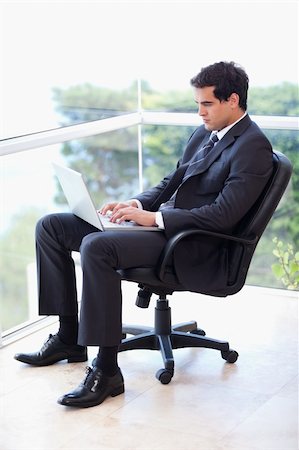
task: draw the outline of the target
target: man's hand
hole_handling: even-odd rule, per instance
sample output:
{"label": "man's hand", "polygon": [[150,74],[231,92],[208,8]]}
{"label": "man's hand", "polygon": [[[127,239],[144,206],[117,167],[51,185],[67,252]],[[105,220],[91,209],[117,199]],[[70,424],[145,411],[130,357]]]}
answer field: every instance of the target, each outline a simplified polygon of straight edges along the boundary
{"label": "man's hand", "polygon": [[154,212],[147,211],[139,209],[135,207],[130,206],[126,206],[126,207],[118,209],[116,212],[111,214],[110,221],[120,223],[124,221],[133,221],[140,225],[145,226],[157,226],[155,221],[156,215]]}
{"label": "man's hand", "polygon": [[114,202],[108,203],[102,206],[102,207],[99,211],[101,214],[106,215],[108,212],[115,213],[122,208],[125,208],[130,206],[135,208],[139,208],[138,207],[137,203],[133,200],[128,200],[130,201],[120,202]]}
{"label": "man's hand", "polygon": [[133,201],[121,202],[116,202],[108,203],[103,206],[100,211],[101,214],[106,214],[109,212],[111,213],[110,217],[110,221],[120,223],[124,221],[133,221],[140,225],[145,226],[157,226],[155,220],[156,216],[155,212],[146,211],[138,208],[137,202]]}

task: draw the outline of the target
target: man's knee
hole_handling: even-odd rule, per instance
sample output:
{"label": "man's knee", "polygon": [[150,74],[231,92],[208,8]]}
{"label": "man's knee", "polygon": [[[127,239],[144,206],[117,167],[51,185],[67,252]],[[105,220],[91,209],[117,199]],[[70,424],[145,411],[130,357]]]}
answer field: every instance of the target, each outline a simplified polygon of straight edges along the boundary
{"label": "man's knee", "polygon": [[36,237],[42,236],[46,233],[47,235],[49,231],[53,224],[53,219],[55,222],[54,215],[55,214],[49,214],[49,215],[42,217],[37,221],[35,228],[35,233]]}
{"label": "man's knee", "polygon": [[84,265],[84,262],[91,258],[91,259],[96,258],[97,260],[101,259],[105,259],[109,258],[109,260],[114,259],[114,254],[113,247],[111,244],[111,240],[103,233],[95,232],[97,233],[92,233],[85,236],[82,240],[80,248],[81,261]]}
{"label": "man's knee", "polygon": [[52,230],[56,228],[58,223],[56,216],[56,214],[49,214],[40,218],[36,224],[36,230],[35,228],[36,237],[39,237],[44,235],[45,234],[49,234]]}
{"label": "man's knee", "polygon": [[92,233],[83,237],[80,248],[81,257],[83,257],[86,255],[91,254],[95,252],[99,252],[99,251],[101,247],[101,242],[99,233]]}

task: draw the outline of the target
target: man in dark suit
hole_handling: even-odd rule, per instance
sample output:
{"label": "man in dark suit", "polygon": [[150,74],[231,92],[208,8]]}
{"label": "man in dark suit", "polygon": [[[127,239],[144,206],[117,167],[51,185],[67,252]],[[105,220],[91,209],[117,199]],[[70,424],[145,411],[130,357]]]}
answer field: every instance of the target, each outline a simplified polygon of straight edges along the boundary
{"label": "man in dark suit", "polygon": [[[266,137],[246,113],[247,105],[248,77],[242,68],[233,63],[220,62],[204,68],[191,80],[199,113],[204,123],[193,133],[175,170],[154,187],[125,202],[112,202],[103,206],[102,213],[111,212],[111,222],[132,220],[143,226],[160,227],[162,232],[101,232],[72,214],[52,214],[41,219],[37,224],[36,235],[40,314],[59,316],[60,326],[57,334],[50,337],[38,353],[20,353],[14,356],[19,361],[38,366],[52,364],[65,358],[70,362],[85,361],[87,357],[87,346],[99,346],[99,352],[92,368],[88,368],[84,381],[73,391],[61,397],[58,401],[62,405],[85,407],[98,405],[109,396],[115,396],[125,391],[123,377],[117,363],[118,346],[121,339],[121,281],[118,269],[142,266],[155,266],[167,240],[185,228],[200,228],[230,233],[253,204],[265,185],[272,171],[272,148]],[[173,263],[178,281],[188,290],[210,293],[225,284],[228,275],[226,246],[215,239],[204,239],[196,237],[182,242],[174,252]],[[74,264],[71,255],[71,251],[80,251],[83,276],[82,299],[79,324]]]}

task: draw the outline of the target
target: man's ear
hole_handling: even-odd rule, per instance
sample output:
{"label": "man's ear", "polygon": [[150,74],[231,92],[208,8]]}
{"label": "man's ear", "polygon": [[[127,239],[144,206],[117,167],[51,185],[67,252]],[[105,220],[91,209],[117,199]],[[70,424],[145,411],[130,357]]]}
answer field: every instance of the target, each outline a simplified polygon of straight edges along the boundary
{"label": "man's ear", "polygon": [[234,109],[238,107],[239,107],[239,95],[236,93],[232,93],[230,96],[228,101],[229,101],[232,108]]}

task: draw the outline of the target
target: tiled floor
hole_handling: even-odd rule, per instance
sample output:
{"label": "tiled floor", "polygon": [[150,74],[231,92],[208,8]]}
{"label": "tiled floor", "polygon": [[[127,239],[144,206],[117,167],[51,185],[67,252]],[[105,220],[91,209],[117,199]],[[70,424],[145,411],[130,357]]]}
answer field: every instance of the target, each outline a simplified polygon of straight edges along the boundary
{"label": "tiled floor", "polygon": [[[84,375],[85,363],[69,364],[62,362],[46,368],[34,368],[21,364],[13,359],[14,352],[36,350],[51,331],[55,333],[56,325],[52,325],[1,349],[0,354],[1,385],[0,392],[0,450],[7,450],[142,450],[298,450],[298,295],[291,293],[245,287],[242,292],[228,299],[213,299],[195,294],[180,293],[172,297],[171,302],[174,323],[192,319],[201,319],[199,324],[211,336],[229,340],[231,345],[240,355],[236,364],[226,364],[217,351],[202,349],[185,349],[175,350],[175,375],[169,385],[162,385],[155,377],[155,372],[162,367],[161,358],[158,352],[139,350],[121,353],[119,360],[125,379],[126,390],[124,395],[107,399],[101,406],[85,409],[66,408],[56,403],[58,397],[77,385]],[[126,322],[151,323],[154,304],[146,311],[135,307],[131,294],[132,286],[127,284],[124,288],[124,317]],[[96,349],[89,348],[90,361],[96,353]]]}

